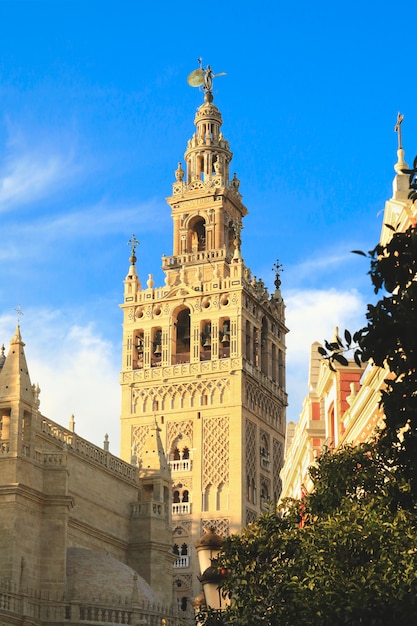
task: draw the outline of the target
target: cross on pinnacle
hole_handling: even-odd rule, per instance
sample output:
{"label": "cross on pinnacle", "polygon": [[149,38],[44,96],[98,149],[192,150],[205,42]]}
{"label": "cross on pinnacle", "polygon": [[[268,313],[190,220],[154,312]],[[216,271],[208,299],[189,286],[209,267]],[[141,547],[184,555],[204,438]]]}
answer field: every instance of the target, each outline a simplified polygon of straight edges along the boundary
{"label": "cross on pinnacle", "polygon": [[280,276],[283,271],[283,265],[279,262],[278,258],[272,269],[275,273],[275,277],[274,284],[277,290],[280,288],[281,284],[281,280]]}
{"label": "cross on pinnacle", "polygon": [[399,113],[398,111],[396,124],[394,130],[394,131],[398,133],[398,150],[402,149],[402,132],[401,125],[404,119],[404,115]]}
{"label": "cross on pinnacle", "polygon": [[15,309],[13,309],[17,312],[18,316],[18,326],[20,326],[20,320],[22,315],[24,315],[20,307],[20,304],[17,305],[19,306]]}
{"label": "cross on pinnacle", "polygon": [[132,238],[127,242],[127,244],[131,249],[131,253],[130,262],[135,265],[137,258],[136,260],[135,251],[137,246],[141,243],[136,239],[135,234],[132,234]]}

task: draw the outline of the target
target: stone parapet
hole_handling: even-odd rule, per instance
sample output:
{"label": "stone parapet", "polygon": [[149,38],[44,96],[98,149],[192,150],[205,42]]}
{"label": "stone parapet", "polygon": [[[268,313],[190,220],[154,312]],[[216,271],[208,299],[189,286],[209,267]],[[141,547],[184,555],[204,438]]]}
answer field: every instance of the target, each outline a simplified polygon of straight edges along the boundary
{"label": "stone parapet", "polygon": [[[138,480],[138,472],[137,468],[115,456],[103,449],[80,437],[73,432],[68,430],[39,414],[38,419],[38,429],[43,435],[52,440],[60,442],[66,446],[67,450],[74,454],[95,464],[105,468],[116,475],[136,484]],[[43,465],[59,465],[63,463],[59,453],[47,453],[35,452],[35,460]]]}
{"label": "stone parapet", "polygon": [[119,602],[115,599],[111,602],[100,602],[88,603],[75,601],[67,602],[59,598],[43,597],[40,591],[32,590],[19,591],[17,587],[8,581],[0,581],[0,624],[40,626],[63,624],[70,626],[78,624],[109,624],[113,626],[142,623],[175,626],[179,623],[175,612],[160,605],[147,603]]}

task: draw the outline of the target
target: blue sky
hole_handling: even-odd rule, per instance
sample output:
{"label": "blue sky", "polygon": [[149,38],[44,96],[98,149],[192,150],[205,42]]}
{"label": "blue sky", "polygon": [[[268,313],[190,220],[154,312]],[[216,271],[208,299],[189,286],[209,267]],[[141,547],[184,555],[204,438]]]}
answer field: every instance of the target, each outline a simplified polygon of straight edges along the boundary
{"label": "blue sky", "polygon": [[402,137],[409,164],[417,151],[417,117],[414,78],[415,39],[406,14],[393,2],[298,2],[231,0],[223,3],[114,1],[32,0],[0,0],[0,341],[8,345],[17,320],[17,304],[24,310],[21,323],[32,380],[41,386],[41,412],[65,425],[74,412],[77,432],[99,444],[109,431],[112,452],[118,453],[120,398],[118,383],[121,358],[121,317],[122,283],[128,268],[128,240],[134,232],[140,241],[137,266],[143,283],[152,272],[157,286],[163,283],[161,256],[172,251],[171,217],[165,198],[170,195],[175,169],[193,132],[194,114],[203,94],[187,85],[186,76],[198,66],[198,57],[226,76],[215,80],[214,96],[224,118],[223,130],[234,154],[231,170],[238,172],[244,201],[249,210],[242,236],[244,262],[272,288],[272,267],[277,257],[284,266],[282,291],[287,304],[289,419],[297,420],[306,393],[310,343],[331,336],[335,325],[355,328],[363,323],[366,303],[372,297],[365,260],[349,253],[353,249],[370,249],[378,241],[385,199],[390,198],[397,144],[394,126],[398,110],[405,114]]}

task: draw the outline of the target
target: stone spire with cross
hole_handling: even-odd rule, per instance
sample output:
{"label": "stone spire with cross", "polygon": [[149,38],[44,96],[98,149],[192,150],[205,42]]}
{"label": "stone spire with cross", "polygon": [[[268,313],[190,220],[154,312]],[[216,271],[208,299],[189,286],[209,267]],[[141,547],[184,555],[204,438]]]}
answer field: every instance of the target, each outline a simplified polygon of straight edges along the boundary
{"label": "stone spire with cross", "polygon": [[141,284],[137,273],[136,266],[137,257],[136,256],[136,249],[140,244],[134,233],[131,238],[126,244],[131,248],[131,254],[129,258],[130,265],[128,273],[124,282],[125,284],[125,294],[127,289],[134,293],[141,289]]}

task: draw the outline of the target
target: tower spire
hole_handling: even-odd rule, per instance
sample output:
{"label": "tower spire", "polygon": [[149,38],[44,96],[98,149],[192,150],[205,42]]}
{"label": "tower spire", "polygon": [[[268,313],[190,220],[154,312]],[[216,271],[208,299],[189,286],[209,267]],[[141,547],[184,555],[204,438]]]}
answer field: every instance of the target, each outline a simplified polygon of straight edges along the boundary
{"label": "tower spire", "polygon": [[129,294],[136,293],[140,288],[141,290],[141,285],[138,274],[137,275],[136,264],[137,258],[135,252],[137,247],[140,243],[136,237],[133,233],[131,239],[126,243],[131,249],[131,255],[129,258],[130,265],[128,273],[124,282],[125,286],[125,294]]}
{"label": "tower spire", "polygon": [[3,401],[6,397],[15,400],[24,400],[33,405],[35,399],[27,365],[24,349],[25,344],[22,339],[19,325],[17,325],[15,333],[10,342],[10,348],[0,373],[0,397]]}

